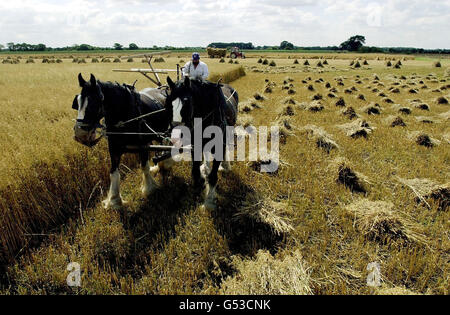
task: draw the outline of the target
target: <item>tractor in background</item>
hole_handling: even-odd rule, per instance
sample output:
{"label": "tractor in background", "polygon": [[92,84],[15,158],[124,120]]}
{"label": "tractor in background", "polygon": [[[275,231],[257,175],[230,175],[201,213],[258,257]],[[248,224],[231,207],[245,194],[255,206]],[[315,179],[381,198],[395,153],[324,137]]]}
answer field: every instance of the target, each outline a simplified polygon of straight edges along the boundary
{"label": "tractor in background", "polygon": [[241,50],[237,47],[232,47],[231,49],[230,58],[233,59],[240,58],[245,59],[245,53],[240,51]]}

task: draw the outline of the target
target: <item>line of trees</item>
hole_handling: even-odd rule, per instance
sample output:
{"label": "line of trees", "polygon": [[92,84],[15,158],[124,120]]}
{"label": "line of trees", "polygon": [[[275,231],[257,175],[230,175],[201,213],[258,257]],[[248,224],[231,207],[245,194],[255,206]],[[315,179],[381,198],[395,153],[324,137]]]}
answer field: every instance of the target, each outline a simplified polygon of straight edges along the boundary
{"label": "line of trees", "polygon": [[[44,44],[39,44],[35,45],[24,43],[17,43],[9,42],[11,43],[7,43],[7,46],[8,50],[13,51],[46,51],[47,49],[46,45]],[[4,47],[2,44],[3,47],[2,50]]]}
{"label": "line of trees", "polygon": [[[126,49],[121,44],[115,43],[112,48],[108,48],[98,47],[87,44],[74,45],[65,47],[55,48],[48,47],[43,44],[34,45],[25,43],[20,43],[22,44],[16,43],[11,42],[7,44],[7,49],[10,51],[62,51],[66,50],[77,51],[82,51],[105,50],[112,49],[117,50],[121,50]],[[128,49],[131,50],[137,50],[140,48],[134,43],[130,43]],[[2,50],[6,47],[4,45],[0,45],[0,50]]]}
{"label": "line of trees", "polygon": [[[218,42],[212,43],[207,47],[225,48],[238,47],[243,50],[295,50],[318,51],[345,51],[365,53],[383,53],[406,54],[450,54],[450,49],[429,49],[401,47],[381,47],[365,46],[366,38],[361,35],[354,35],[338,46],[330,46],[324,47],[318,46],[306,47],[296,46],[288,41],[282,41],[279,46],[254,46],[252,42],[246,43],[239,42],[231,43]],[[178,47],[168,46],[160,47],[155,45],[151,47],[140,47],[134,43],[130,43],[127,47],[119,43],[115,43],[112,47],[99,47],[86,44],[80,44],[64,47],[54,48],[48,47],[44,44],[39,44],[35,45],[24,43],[16,43],[10,42],[5,46],[0,44],[0,50],[6,49],[10,51],[38,52],[49,51],[84,51],[107,50],[193,50],[202,51],[204,47]]]}
{"label": "line of trees", "polygon": [[346,41],[339,46],[339,50],[346,51],[366,53],[383,53],[406,54],[450,54],[450,49],[427,49],[419,48],[397,47],[373,47],[364,46],[366,39],[363,35],[356,35],[351,37]]}
{"label": "line of trees", "polygon": [[280,46],[258,46],[254,48],[257,50],[289,50],[334,51],[345,51],[365,53],[383,53],[406,54],[450,54],[450,49],[428,49],[418,48],[396,47],[383,47],[365,46],[366,40],[365,36],[360,35],[356,35],[349,38],[339,46],[332,46],[324,47],[318,46],[306,47],[296,46],[287,41],[281,42]]}
{"label": "line of trees", "polygon": [[199,50],[205,49],[201,47],[183,47],[165,46],[161,47],[155,45],[151,47],[140,47],[134,43],[130,43],[127,47],[119,43],[114,43],[113,47],[104,47],[94,46],[87,44],[77,44],[70,46],[53,48],[47,46],[43,44],[33,45],[25,43],[19,44],[14,43],[10,42],[5,46],[0,43],[0,50],[6,49],[10,51],[14,51],[18,52],[23,51],[82,51],[109,50]]}

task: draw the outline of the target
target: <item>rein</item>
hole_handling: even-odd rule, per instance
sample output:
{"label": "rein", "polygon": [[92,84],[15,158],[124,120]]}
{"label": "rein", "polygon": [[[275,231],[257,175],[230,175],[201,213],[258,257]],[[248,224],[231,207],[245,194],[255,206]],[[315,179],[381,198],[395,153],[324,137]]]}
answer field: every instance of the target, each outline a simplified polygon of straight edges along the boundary
{"label": "rein", "polygon": [[123,122],[120,122],[114,126],[117,128],[121,128],[127,124],[128,124],[135,121],[140,120],[147,117],[160,113],[166,111],[165,107],[164,109],[159,110],[154,112],[142,115],[127,121]]}
{"label": "rein", "polygon": [[[151,131],[150,133],[146,132],[107,132],[107,126],[100,124],[99,123],[97,127],[101,129],[99,141],[104,137],[120,135],[124,135],[139,136],[139,137],[146,136],[155,136],[159,137],[163,140],[167,140],[164,133],[159,133],[153,130],[143,119],[160,113],[167,110],[164,108],[150,113],[144,114],[126,121],[124,122],[121,121],[114,125],[115,128],[122,128],[129,124],[133,122],[139,121],[144,123],[147,128]],[[139,93],[134,91],[134,85],[132,86],[124,85],[127,89],[130,94],[134,94],[135,105],[139,110],[139,101],[140,97]],[[133,89],[129,88],[132,87]]]}

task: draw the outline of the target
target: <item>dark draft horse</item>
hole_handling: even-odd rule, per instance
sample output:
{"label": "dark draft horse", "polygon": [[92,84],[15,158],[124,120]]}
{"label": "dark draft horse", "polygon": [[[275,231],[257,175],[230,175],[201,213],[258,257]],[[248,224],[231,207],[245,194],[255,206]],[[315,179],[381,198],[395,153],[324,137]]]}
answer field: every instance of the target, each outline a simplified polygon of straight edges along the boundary
{"label": "dark draft horse", "polygon": [[[139,92],[135,91],[134,86],[109,82],[103,82],[96,79],[92,73],[89,81],[85,81],[80,73],[78,77],[79,84],[82,89],[80,94],[74,97],[72,108],[78,111],[78,116],[74,128],[75,140],[89,147],[95,146],[100,140],[96,134],[96,129],[103,127],[100,123],[103,118],[106,128],[106,132],[113,135],[108,135],[108,141],[111,164],[110,176],[111,182],[107,199],[103,203],[106,208],[119,208],[124,204],[120,192],[120,178],[119,167],[122,154],[129,152],[135,152],[139,153],[143,176],[142,193],[147,196],[157,187],[152,175],[161,169],[170,169],[172,159],[151,168],[149,162],[149,152],[143,148],[155,141],[160,143],[161,135],[169,130],[173,114],[163,110],[167,95],[165,90],[159,89],[146,89]],[[154,112],[157,113],[143,119],[123,125],[120,124],[140,116]]]}
{"label": "dark draft horse", "polygon": [[[239,98],[237,91],[228,85],[199,80],[193,80],[186,78],[175,83],[168,76],[167,81],[170,92],[166,100],[166,108],[170,107],[175,100],[179,99],[182,105],[180,113],[183,124],[191,130],[191,139],[190,144],[193,145],[192,156],[192,173],[194,185],[198,187],[204,188],[205,196],[205,207],[209,209],[215,208],[215,196],[218,179],[218,172],[222,163],[223,170],[230,171],[229,161],[226,161],[227,141],[226,126],[236,126]],[[222,157],[216,152],[205,152],[214,155],[211,168],[204,172],[201,172],[202,157],[196,156],[196,152],[204,152],[205,145],[210,141],[204,138],[198,143],[194,138],[195,128],[199,128],[202,135],[207,127],[216,126],[221,129],[223,137],[220,142],[222,146]],[[201,122],[200,127],[195,124],[196,119]],[[206,182],[203,176],[208,177]]]}

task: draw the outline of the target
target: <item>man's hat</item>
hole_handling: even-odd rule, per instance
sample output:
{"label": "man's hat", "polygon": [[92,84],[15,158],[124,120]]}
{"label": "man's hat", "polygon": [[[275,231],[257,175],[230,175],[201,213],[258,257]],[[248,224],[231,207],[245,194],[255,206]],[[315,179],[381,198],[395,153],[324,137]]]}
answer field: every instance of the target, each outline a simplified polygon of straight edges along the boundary
{"label": "man's hat", "polygon": [[200,56],[199,53],[193,53],[192,58],[194,60],[200,60]]}

